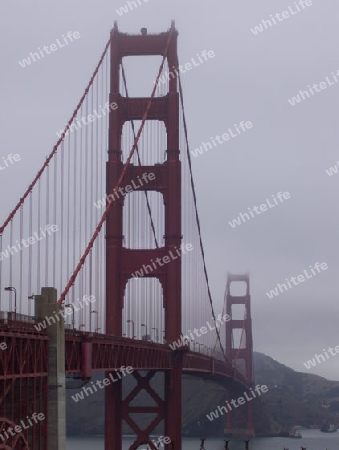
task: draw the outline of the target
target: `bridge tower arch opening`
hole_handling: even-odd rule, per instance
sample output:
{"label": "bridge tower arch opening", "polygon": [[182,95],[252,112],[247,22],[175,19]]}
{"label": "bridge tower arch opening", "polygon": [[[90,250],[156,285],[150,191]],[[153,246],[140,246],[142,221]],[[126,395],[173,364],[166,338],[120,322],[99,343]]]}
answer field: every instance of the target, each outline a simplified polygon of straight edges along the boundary
{"label": "bridge tower arch opening", "polygon": [[[155,343],[164,343],[164,323],[165,311],[163,305],[163,289],[158,279],[153,277],[142,277],[129,279],[126,286],[124,299],[123,318],[123,336],[134,339]],[[140,292],[143,293],[140,297]]]}

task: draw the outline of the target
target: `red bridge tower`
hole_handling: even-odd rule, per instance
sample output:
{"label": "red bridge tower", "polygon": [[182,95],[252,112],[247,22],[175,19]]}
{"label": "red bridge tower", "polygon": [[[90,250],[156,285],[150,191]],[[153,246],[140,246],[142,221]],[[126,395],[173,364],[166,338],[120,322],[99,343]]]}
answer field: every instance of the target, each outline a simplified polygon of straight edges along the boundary
{"label": "red bridge tower", "polygon": [[[226,298],[226,312],[231,318],[226,327],[226,355],[233,367],[242,372],[249,382],[253,385],[253,351],[252,330],[250,301],[249,274],[238,275],[227,273]],[[225,434],[229,435],[254,436],[254,430],[252,416],[252,405],[251,401],[247,401],[244,405],[227,413],[226,420]],[[246,295],[238,296],[231,295],[231,282],[242,282],[246,283]],[[234,308],[235,305],[243,305],[242,319],[235,319]],[[235,400],[244,393],[240,391],[232,390],[232,396]],[[234,330],[238,330],[238,338],[240,334],[239,347],[234,343],[236,335]],[[227,394],[227,401],[232,399]]]}
{"label": "red bridge tower", "polygon": [[[145,173],[153,173],[155,178],[138,190],[156,191],[162,194],[165,207],[165,244],[163,248],[149,249],[128,249],[123,246],[123,218],[124,198],[115,200],[108,215],[106,225],[106,333],[116,336],[122,336],[122,312],[124,305],[124,296],[126,285],[132,274],[151,261],[165,256],[179,248],[182,240],[181,221],[181,165],[179,157],[179,98],[176,75],[169,80],[169,92],[164,96],[154,98],[146,119],[164,121],[167,133],[167,158],[164,163],[151,166],[139,166],[129,165],[121,188]],[[181,450],[182,404],[181,380],[182,370],[182,353],[172,352],[172,369],[165,372],[164,381],[165,398],[161,399],[149,383],[157,371],[149,370],[145,376],[137,371],[132,372],[137,385],[123,400],[121,383],[114,383],[106,387],[105,418],[106,450],[122,450],[122,421],[126,422],[136,434],[136,440],[129,449],[133,450],[142,445],[148,444],[155,449],[150,437],[155,427],[164,420],[165,436],[170,438],[171,443],[165,447]],[[110,112],[109,127],[109,159],[107,165],[107,195],[112,194],[123,169],[121,142],[123,124],[127,121],[142,119],[150,98],[137,98],[123,97],[119,90],[119,76],[122,57],[129,56],[164,55],[170,32],[172,35],[167,53],[168,67],[177,69],[177,32],[172,24],[171,31],[149,36],[144,28],[141,35],[131,35],[120,33],[115,25],[111,35],[111,76],[110,103],[117,102],[118,108]],[[168,343],[180,338],[181,330],[181,257],[174,261],[157,268],[149,276],[158,278],[162,286],[165,315],[165,338]],[[131,406],[132,401],[144,389],[155,400],[156,406]],[[141,430],[132,415],[151,413],[157,415],[145,430]]]}

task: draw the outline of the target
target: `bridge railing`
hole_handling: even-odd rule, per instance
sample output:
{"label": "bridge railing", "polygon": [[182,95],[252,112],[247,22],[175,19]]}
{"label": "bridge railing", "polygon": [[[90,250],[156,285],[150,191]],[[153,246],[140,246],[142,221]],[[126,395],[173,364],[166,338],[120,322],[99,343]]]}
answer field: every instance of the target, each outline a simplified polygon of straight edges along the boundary
{"label": "bridge railing", "polygon": [[35,318],[31,316],[17,313],[15,312],[7,312],[1,311],[0,314],[0,327],[1,329],[6,328],[33,328],[36,323]]}

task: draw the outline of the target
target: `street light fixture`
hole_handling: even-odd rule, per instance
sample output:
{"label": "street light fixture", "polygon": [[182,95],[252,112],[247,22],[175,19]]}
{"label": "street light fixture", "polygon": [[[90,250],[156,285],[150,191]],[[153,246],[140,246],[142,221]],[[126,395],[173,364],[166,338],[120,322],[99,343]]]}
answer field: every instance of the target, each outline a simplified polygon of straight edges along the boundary
{"label": "street light fixture", "polygon": [[[90,311],[90,318],[92,313],[94,314],[97,314],[97,328],[99,328],[99,315],[98,311],[94,310]],[[90,325],[90,332],[92,332],[91,327],[91,322]]]}
{"label": "street light fixture", "polygon": [[72,327],[74,333],[75,327],[75,312],[74,305],[72,304],[66,304],[65,307],[69,307],[72,308]]}
{"label": "street light fixture", "polygon": [[148,341],[147,340],[148,335],[147,324],[141,324],[141,327],[145,327],[146,331],[146,339],[144,340]]}
{"label": "street light fixture", "polygon": [[135,329],[134,320],[129,319],[128,321],[127,319],[127,323],[131,323],[132,327],[132,339],[135,339],[136,338],[135,333]]}
{"label": "street light fixture", "polygon": [[159,342],[159,329],[155,327],[154,327],[151,329],[156,331],[155,334],[155,341],[158,342]]}
{"label": "street light fixture", "polygon": [[4,290],[7,291],[14,292],[15,296],[14,305],[15,303],[14,312],[16,317],[17,309],[17,291],[15,287],[9,286],[7,287],[5,287]]}

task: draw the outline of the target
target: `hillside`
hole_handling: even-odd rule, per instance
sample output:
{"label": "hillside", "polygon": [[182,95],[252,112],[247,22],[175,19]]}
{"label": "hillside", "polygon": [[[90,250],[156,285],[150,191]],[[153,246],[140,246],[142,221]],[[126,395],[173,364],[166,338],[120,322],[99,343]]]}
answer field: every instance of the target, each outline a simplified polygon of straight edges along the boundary
{"label": "hillside", "polygon": [[339,382],[335,381],[330,381],[322,377],[312,374],[297,372],[267,356],[260,353],[254,353],[254,370],[256,383],[261,384],[265,384],[269,387],[269,391],[262,399],[262,405],[264,410],[273,420],[275,430],[296,425],[300,425],[304,427],[310,427],[319,428],[324,421],[328,419],[334,421],[339,427],[339,416],[336,412],[339,398]]}
{"label": "hillside", "polygon": [[[306,427],[320,427],[323,422],[328,419],[335,421],[339,425],[339,382],[331,381],[316,375],[299,373],[267,356],[260,353],[254,352],[254,364],[255,384],[268,385],[269,391],[258,400],[253,401],[255,429],[258,434],[274,434],[295,425],[300,425]],[[222,434],[225,421],[225,416],[211,422],[205,416],[225,402],[225,393],[223,387],[211,381],[184,375],[183,380],[183,431],[185,435]],[[103,434],[104,420],[104,391],[100,390],[77,403],[72,400],[71,396],[80,391],[76,389],[67,389],[67,431],[69,435]],[[162,396],[162,376],[158,375],[152,384]],[[133,385],[133,378],[126,377],[124,391],[130,390]],[[135,405],[141,404],[147,395],[144,391],[135,400]],[[83,385],[78,381],[69,381],[66,386],[71,387]],[[148,424],[151,418],[144,417],[140,424],[142,428]],[[93,381],[104,378],[104,374],[97,374]],[[123,431],[126,434],[132,431],[126,426]],[[162,433],[160,428],[156,431]]]}

